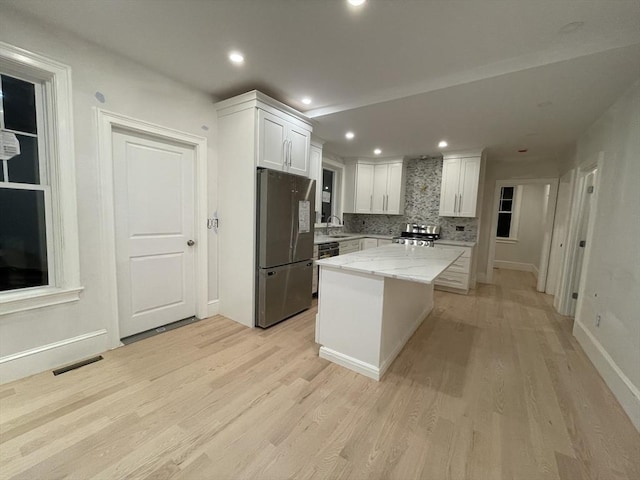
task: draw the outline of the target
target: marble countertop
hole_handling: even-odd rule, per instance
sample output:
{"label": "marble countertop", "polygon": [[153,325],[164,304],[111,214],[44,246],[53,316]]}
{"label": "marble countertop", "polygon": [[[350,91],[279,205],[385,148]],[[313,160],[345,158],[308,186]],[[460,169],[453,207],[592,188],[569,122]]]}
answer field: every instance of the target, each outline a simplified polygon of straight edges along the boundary
{"label": "marble countertop", "polygon": [[[316,235],[314,238],[314,244],[316,245],[324,243],[344,241],[365,238],[373,238],[390,240],[399,235],[384,235],[360,233],[350,233],[346,232],[339,235],[346,235],[345,237],[337,238],[326,235]],[[459,241],[455,240],[439,239],[436,244],[456,246],[472,247],[476,245],[476,242],[468,241]]]}
{"label": "marble countertop", "polygon": [[412,281],[429,284],[463,254],[463,249],[440,249],[425,247],[419,247],[393,244],[315,261],[318,266],[347,270],[380,276]]}

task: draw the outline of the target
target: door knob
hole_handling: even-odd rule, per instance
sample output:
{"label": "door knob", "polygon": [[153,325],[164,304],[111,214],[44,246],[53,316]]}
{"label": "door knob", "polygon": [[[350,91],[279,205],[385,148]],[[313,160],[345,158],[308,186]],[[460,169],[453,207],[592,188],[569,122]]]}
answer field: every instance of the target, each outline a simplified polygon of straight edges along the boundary
{"label": "door knob", "polygon": [[187,243],[188,246],[193,246],[195,245],[195,241],[193,240],[188,240]]}

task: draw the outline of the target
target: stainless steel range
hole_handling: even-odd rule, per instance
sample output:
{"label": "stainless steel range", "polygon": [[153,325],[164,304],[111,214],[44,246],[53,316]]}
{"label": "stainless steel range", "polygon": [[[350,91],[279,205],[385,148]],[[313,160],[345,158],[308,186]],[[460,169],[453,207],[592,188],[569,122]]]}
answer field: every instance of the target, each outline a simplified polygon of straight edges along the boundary
{"label": "stainless steel range", "polygon": [[401,232],[401,235],[393,238],[393,242],[406,245],[433,247],[435,246],[435,240],[440,239],[440,226],[430,225],[407,224],[404,232]]}

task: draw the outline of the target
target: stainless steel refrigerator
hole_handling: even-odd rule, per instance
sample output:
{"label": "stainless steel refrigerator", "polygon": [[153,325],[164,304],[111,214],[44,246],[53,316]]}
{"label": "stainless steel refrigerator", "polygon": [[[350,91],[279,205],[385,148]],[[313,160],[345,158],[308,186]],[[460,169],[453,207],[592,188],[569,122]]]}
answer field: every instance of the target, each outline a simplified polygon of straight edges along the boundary
{"label": "stainless steel refrigerator", "polygon": [[258,169],[257,216],[256,326],[266,328],[310,307],[312,296],[313,249],[315,210],[315,181],[308,178],[268,169]]}

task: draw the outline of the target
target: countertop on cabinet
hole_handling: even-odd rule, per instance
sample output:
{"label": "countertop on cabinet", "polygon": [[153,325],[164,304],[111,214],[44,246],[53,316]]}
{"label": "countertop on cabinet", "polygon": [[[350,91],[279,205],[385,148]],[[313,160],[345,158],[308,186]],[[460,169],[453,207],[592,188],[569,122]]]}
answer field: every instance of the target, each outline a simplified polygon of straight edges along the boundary
{"label": "countertop on cabinet", "polygon": [[434,279],[444,271],[465,252],[461,249],[441,249],[394,244],[360,251],[319,260],[315,262],[319,266],[346,270],[378,276],[394,278],[428,284],[433,283]]}
{"label": "countertop on cabinet", "polygon": [[435,241],[435,244],[456,246],[469,247],[474,247],[476,244],[476,242],[470,241],[460,241],[454,240],[440,239]]}

